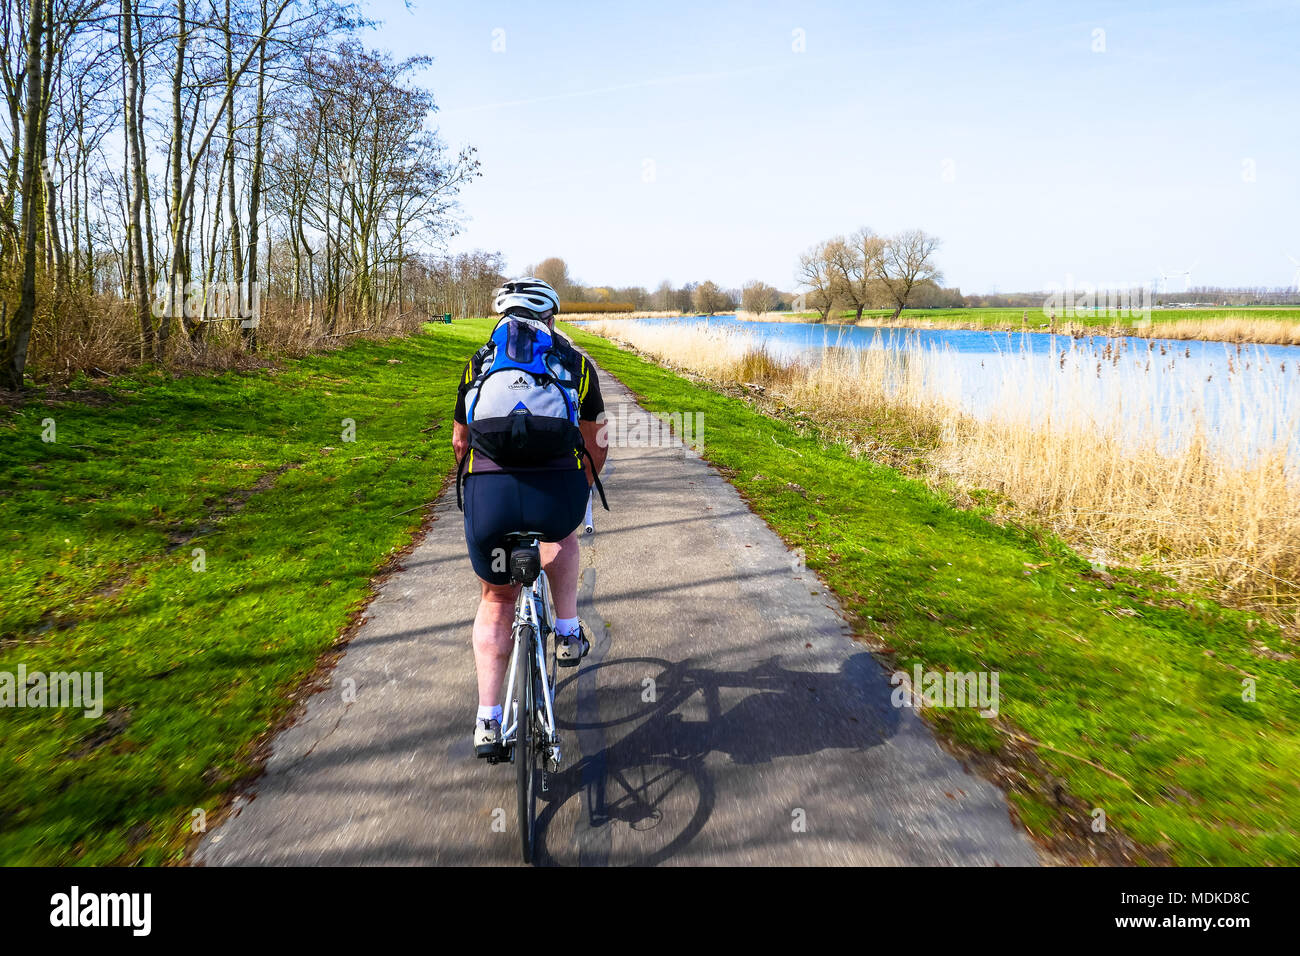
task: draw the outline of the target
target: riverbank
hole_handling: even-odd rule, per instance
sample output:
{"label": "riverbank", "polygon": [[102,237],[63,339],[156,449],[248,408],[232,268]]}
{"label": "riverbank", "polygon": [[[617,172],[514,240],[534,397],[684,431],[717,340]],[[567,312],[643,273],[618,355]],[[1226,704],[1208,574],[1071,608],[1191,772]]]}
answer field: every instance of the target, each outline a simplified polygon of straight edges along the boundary
{"label": "riverbank", "polygon": [[[1002,702],[997,718],[981,718],[971,709],[928,707],[922,713],[978,767],[1005,788],[1023,823],[1043,845],[1069,859],[1098,863],[1300,864],[1300,795],[1291,770],[1300,756],[1300,677],[1295,642],[1259,616],[1226,607],[1150,572],[1095,566],[1041,526],[991,522],[993,505],[970,509],[863,450],[885,446],[899,464],[928,455],[939,434],[916,419],[881,407],[875,420],[832,429],[806,410],[772,395],[781,373],[755,359],[740,372],[756,387],[727,386],[684,377],[584,329],[570,334],[654,411],[705,414],[705,457],[722,469],[751,505],[835,592],[859,635],[891,667],[946,673],[975,671],[1000,674]],[[1245,701],[1244,679],[1255,692]]]}

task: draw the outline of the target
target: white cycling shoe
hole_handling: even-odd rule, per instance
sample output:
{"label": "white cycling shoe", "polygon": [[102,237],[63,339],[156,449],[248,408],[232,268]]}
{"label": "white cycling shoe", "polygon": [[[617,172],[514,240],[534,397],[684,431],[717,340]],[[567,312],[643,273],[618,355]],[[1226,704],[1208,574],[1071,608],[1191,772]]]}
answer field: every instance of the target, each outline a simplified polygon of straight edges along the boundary
{"label": "white cycling shoe", "polygon": [[581,659],[589,653],[591,645],[586,636],[585,627],[580,620],[578,630],[575,634],[567,636],[556,635],[556,664],[561,667],[573,667],[578,665]]}
{"label": "white cycling shoe", "polygon": [[502,739],[500,722],[495,719],[485,719],[481,718],[476,720],[473,740],[476,756],[485,757],[497,755],[500,749]]}

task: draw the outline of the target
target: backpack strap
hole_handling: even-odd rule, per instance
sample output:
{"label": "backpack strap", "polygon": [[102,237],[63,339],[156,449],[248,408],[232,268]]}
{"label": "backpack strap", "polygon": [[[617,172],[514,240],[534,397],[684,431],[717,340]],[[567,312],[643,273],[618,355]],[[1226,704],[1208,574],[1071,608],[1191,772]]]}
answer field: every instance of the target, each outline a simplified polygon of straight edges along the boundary
{"label": "backpack strap", "polygon": [[600,498],[602,505],[606,511],[610,511],[595,465],[594,460],[584,444],[581,451],[591,463],[594,486]]}
{"label": "backpack strap", "polygon": [[464,478],[465,467],[472,453],[472,447],[461,459],[458,465],[455,482],[456,483],[457,503],[458,510],[463,511],[462,485]]}

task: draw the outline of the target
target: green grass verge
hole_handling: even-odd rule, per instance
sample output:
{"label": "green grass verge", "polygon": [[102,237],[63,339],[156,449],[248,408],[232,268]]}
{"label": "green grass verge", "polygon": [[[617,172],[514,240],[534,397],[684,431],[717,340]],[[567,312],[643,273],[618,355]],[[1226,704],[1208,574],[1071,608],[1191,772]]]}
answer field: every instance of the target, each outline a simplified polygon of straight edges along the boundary
{"label": "green grass verge", "polygon": [[[1176,593],[1164,580],[1126,570],[1100,575],[1061,542],[1032,529],[996,526],[980,512],[965,511],[895,470],[851,456],[843,446],[819,437],[814,428],[761,415],[745,402],[671,373],[588,333],[569,327],[568,332],[604,367],[640,396],[648,410],[703,412],[706,458],[722,468],[753,507],[831,587],[860,630],[888,643],[900,667],[944,671],[998,671],[1001,714],[996,723],[967,710],[928,709],[924,712],[943,734],[971,751],[1011,758],[1010,734],[1020,733],[1046,746],[1035,747],[1044,786],[1014,788],[1009,795],[1027,826],[1045,840],[1085,847],[1103,838],[1090,832],[1091,808],[1103,809],[1109,825],[1147,849],[1147,858],[1186,864],[1300,864],[1300,662],[1269,656],[1287,643],[1269,624],[1196,595]],[[1051,797],[1051,776],[1060,778],[1087,815],[1067,818]],[[1243,680],[1254,680],[1255,701],[1243,700]]]}
{"label": "green grass verge", "polygon": [[[460,366],[488,334],[481,321],[432,326],[408,339],[366,343],[259,372],[179,378],[148,371],[112,382],[107,405],[30,403],[0,420],[0,673],[78,671],[103,673],[104,714],[96,720],[67,709],[0,709],[0,864],[163,863],[181,855],[195,808],[212,814],[232,785],[253,771],[254,744],[289,711],[290,697],[367,596],[370,579],[392,553],[407,544],[422,518],[419,510],[398,514],[433,498],[452,466],[450,418]],[[44,419],[53,419],[56,441],[42,441]],[[343,440],[344,418],[355,421],[355,441]],[[201,547],[204,570],[194,568]]]}

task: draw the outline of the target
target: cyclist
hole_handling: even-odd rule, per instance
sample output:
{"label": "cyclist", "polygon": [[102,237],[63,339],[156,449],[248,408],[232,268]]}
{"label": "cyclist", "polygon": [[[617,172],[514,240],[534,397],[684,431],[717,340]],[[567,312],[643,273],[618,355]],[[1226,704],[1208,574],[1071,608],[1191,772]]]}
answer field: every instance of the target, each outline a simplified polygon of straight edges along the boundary
{"label": "cyclist", "polygon": [[[579,545],[576,531],[583,520],[593,481],[605,462],[606,450],[599,434],[604,407],[595,368],[565,339],[554,333],[554,317],[561,307],[557,292],[548,283],[533,276],[510,280],[495,292],[494,309],[501,316],[490,341],[467,363],[459,385],[452,442],[464,477],[464,528],[471,562],[481,584],[481,597],[472,630],[479,703],[473,738],[477,756],[496,754],[501,741],[501,689],[513,647],[511,628],[519,586],[509,581],[506,535],[519,532],[541,532],[540,553],[555,603],[556,659],[559,666],[576,666],[591,646],[577,611]],[[535,436],[533,456],[519,454],[522,437]]]}

